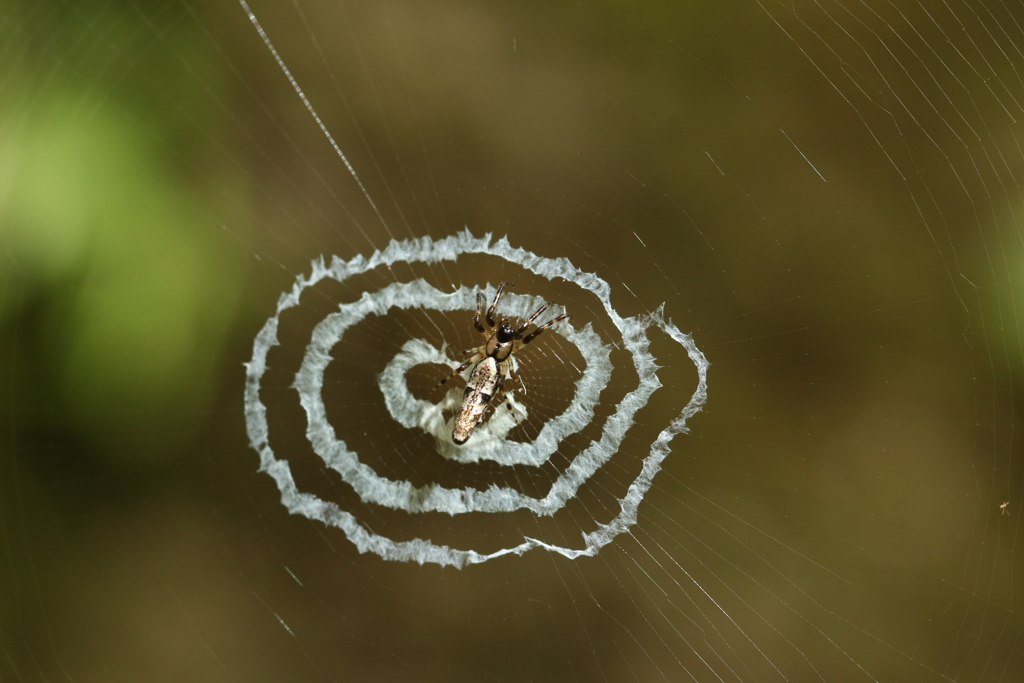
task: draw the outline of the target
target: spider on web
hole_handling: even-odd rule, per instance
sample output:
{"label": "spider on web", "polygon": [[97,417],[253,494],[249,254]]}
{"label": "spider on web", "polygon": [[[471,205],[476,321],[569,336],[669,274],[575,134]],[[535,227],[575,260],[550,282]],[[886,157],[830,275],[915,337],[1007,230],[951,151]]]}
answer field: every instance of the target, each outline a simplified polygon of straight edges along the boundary
{"label": "spider on web", "polygon": [[437,386],[444,384],[476,362],[468,380],[462,403],[456,415],[452,438],[457,445],[464,444],[471,436],[475,427],[483,421],[489,404],[496,393],[502,394],[499,401],[494,404],[495,409],[504,402],[511,413],[513,408],[506,400],[505,379],[522,384],[512,365],[513,354],[522,346],[528,344],[550,326],[568,318],[568,314],[562,314],[541,325],[524,337],[527,330],[552,303],[543,305],[516,330],[508,319],[502,317],[499,324],[495,317],[495,312],[505,288],[514,286],[512,282],[502,282],[498,287],[493,300],[486,312],[485,320],[487,328],[481,323],[485,298],[482,293],[477,293],[477,307],[473,322],[475,328],[488,339],[485,343],[465,352],[469,357]]}

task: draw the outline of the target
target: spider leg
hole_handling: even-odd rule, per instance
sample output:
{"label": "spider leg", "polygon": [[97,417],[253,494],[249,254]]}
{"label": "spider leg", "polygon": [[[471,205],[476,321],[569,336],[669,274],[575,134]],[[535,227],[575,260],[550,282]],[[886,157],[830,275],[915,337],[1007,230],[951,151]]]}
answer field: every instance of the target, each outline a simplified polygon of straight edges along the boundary
{"label": "spider leg", "polygon": [[569,318],[569,314],[563,314],[540,326],[535,330],[524,338],[523,337],[522,344],[527,344],[549,327],[556,323]]}
{"label": "spider leg", "polygon": [[527,393],[527,388],[526,384],[522,381],[521,377],[509,367],[507,372],[510,381],[517,382],[522,389],[524,397]]}
{"label": "spider leg", "polygon": [[481,293],[477,293],[476,297],[477,303],[477,307],[474,319],[474,325],[477,330],[482,333],[486,333],[484,327],[481,325],[480,320],[482,314],[485,301],[485,296]]}
{"label": "spider leg", "polygon": [[515,414],[510,401],[508,399],[508,393],[504,388],[504,373],[499,378],[497,386],[497,391],[500,395],[497,401],[492,405],[495,412],[499,406],[503,405],[507,408],[517,426],[519,421]]}
{"label": "spider leg", "polygon": [[534,323],[537,318],[551,305],[551,301],[542,306],[525,322],[524,322],[516,332],[516,339],[522,339],[523,335],[529,326]]}
{"label": "spider leg", "polygon": [[486,318],[488,323],[491,328],[495,328],[496,322],[494,316],[495,311],[505,288],[513,286],[513,283],[509,282],[502,282],[497,289],[493,300],[487,311]]}
{"label": "spider leg", "polygon": [[479,351],[476,351],[463,363],[450,374],[439,382],[434,388],[435,389],[444,384],[454,377],[462,372],[475,362],[483,357],[483,353]]}
{"label": "spider leg", "polygon": [[512,406],[511,402],[508,401],[504,395],[498,405],[504,405],[508,410],[516,425],[518,425],[519,421]]}

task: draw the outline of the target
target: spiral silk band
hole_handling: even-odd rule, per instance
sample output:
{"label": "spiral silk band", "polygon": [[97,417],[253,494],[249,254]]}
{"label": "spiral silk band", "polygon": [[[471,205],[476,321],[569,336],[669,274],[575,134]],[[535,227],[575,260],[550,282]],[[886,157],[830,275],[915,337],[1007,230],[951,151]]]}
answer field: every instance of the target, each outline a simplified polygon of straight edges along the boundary
{"label": "spiral silk band", "polygon": [[[274,477],[288,511],[340,528],[361,552],[373,552],[386,559],[461,567],[539,547],[571,558],[593,555],[636,522],[638,507],[669,452],[672,438],[687,430],[686,422],[707,401],[707,361],[691,339],[663,317],[662,309],[637,317],[621,317],[611,305],[609,284],[595,275],[579,270],[566,259],[548,259],[509,245],[507,239],[477,238],[465,231],[436,241],[429,238],[393,242],[368,258],[358,256],[350,260],[314,261],[310,276],[300,276],[291,290],[280,297],[275,315],[268,319],[254,341],[252,360],[246,364],[245,414],[250,443],[260,453],[261,470]],[[552,515],[573,498],[585,481],[616,454],[639,411],[661,387],[646,331],[655,327],[683,347],[696,368],[698,380],[694,393],[680,414],[662,429],[651,445],[640,472],[619,501],[620,512],[608,522],[595,521],[595,530],[583,531],[583,548],[566,548],[526,536],[520,544],[488,553],[439,545],[425,539],[398,542],[366,529],[355,516],[333,503],[298,490],[287,461],[278,459],[270,446],[266,407],[260,400],[260,387],[270,349],[278,344],[277,333],[281,313],[298,305],[302,292],[326,278],[340,282],[352,276],[395,263],[433,263],[453,261],[466,254],[484,254],[506,260],[544,278],[570,281],[597,298],[621,337],[614,343],[631,354],[639,385],[623,397],[605,422],[600,436],[574,457],[543,497],[534,498],[509,487],[451,489],[435,485],[418,488],[407,482],[382,478],[339,439],[327,418],[321,391],[331,349],[348,329],[371,314],[383,316],[392,308],[446,311],[475,311],[477,289],[464,287],[445,294],[422,280],[390,284],[375,292],[365,292],[358,301],[344,304],[317,324],[294,383],[307,417],[307,436],[315,453],[350,485],[363,502],[415,513],[439,510],[453,515],[470,512],[496,513],[527,509],[538,515]],[[439,453],[456,462],[490,460],[503,465],[542,466],[566,437],[579,431],[595,418],[594,408],[612,376],[611,349],[589,325],[577,330],[562,322],[547,332],[560,334],[579,349],[587,364],[570,404],[562,414],[546,422],[532,443],[518,443],[505,438],[515,421],[503,410],[484,423],[465,446],[454,447],[442,414],[447,404],[437,405],[412,397],[404,379],[410,367],[425,363],[452,364],[442,350],[421,339],[409,339],[379,376],[379,388],[389,413],[402,428],[421,429],[432,435]],[[539,298],[510,294],[502,301],[502,313],[526,319],[543,301]]]}

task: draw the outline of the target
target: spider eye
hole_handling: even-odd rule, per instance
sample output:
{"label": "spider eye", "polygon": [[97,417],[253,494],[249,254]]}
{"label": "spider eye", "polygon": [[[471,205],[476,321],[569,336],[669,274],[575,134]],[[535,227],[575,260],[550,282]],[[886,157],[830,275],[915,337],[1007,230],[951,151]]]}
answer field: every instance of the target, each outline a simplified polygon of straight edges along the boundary
{"label": "spider eye", "polygon": [[507,321],[503,321],[497,331],[497,338],[500,343],[504,343],[508,342],[514,338],[514,331],[511,326]]}

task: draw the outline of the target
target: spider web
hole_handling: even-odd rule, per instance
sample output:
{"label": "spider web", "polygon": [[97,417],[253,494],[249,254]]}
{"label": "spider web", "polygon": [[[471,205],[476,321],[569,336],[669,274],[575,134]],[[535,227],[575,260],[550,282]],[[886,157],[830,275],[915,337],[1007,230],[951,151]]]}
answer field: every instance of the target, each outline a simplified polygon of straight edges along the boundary
{"label": "spider web", "polygon": [[[1022,368],[1015,274],[1022,265],[1019,120],[1024,96],[1023,7],[1011,2],[611,3],[224,2],[51,2],[11,3],[0,11],[0,208],[6,257],[0,299],[6,424],[0,475],[0,680],[374,680],[1017,681],[1024,672],[1018,548],[1024,491],[1016,416]],[[499,282],[514,282],[498,313],[522,321],[546,301],[572,316],[514,354],[524,386],[460,448],[448,438],[464,384],[436,386],[480,339],[471,322],[478,291],[490,299]]]}

